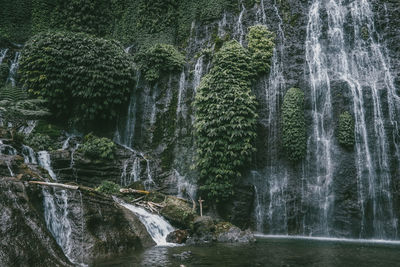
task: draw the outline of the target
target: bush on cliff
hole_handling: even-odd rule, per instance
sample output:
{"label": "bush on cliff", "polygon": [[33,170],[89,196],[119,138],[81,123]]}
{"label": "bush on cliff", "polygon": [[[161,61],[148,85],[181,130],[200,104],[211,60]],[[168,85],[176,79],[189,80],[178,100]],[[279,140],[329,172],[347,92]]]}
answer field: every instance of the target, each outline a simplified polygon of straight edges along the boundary
{"label": "bush on cliff", "polygon": [[270,62],[273,55],[273,50],[275,46],[274,39],[275,41],[275,36],[273,32],[269,31],[267,27],[263,25],[257,25],[249,27],[249,32],[247,36],[248,44],[248,49],[250,53],[251,57],[251,62],[254,69],[255,74],[258,75],[270,72]]}
{"label": "bush on cliff", "polygon": [[116,117],[117,111],[126,100],[133,82],[133,69],[131,60],[117,42],[94,37],[83,33],[53,32],[48,32],[33,36],[22,51],[20,65],[21,80],[29,93],[36,97],[48,100],[51,111],[58,117],[72,117],[77,121],[81,122],[97,120],[109,120]]}
{"label": "bush on cliff", "polygon": [[287,91],[284,97],[282,108],[282,136],[283,146],[287,154],[288,158],[292,161],[296,161],[300,160],[304,157],[306,150],[306,134],[304,112],[304,95],[303,91],[297,88],[292,88]]}
{"label": "bush on cliff", "polygon": [[93,159],[101,159],[110,160],[114,159],[114,152],[116,147],[114,142],[111,140],[107,138],[103,138],[97,137],[91,134],[89,134],[85,136],[83,144],[79,147],[78,151],[83,153],[86,156]]}
{"label": "bush on cliff", "polygon": [[222,48],[215,54],[213,67],[210,71],[202,80],[197,92],[194,105],[196,114],[195,129],[197,152],[197,167],[199,171],[199,178],[200,190],[213,201],[225,200],[233,194],[233,186],[242,175],[243,168],[250,160],[255,149],[253,142],[256,136],[255,128],[257,116],[256,111],[256,100],[251,91],[251,82],[253,75],[249,57],[246,50],[236,41],[231,41],[224,44]]}
{"label": "bush on cliff", "polygon": [[348,149],[351,149],[354,145],[355,142],[354,137],[354,122],[353,118],[349,112],[345,111],[346,112],[341,113],[339,117],[338,134],[338,138],[339,144]]}

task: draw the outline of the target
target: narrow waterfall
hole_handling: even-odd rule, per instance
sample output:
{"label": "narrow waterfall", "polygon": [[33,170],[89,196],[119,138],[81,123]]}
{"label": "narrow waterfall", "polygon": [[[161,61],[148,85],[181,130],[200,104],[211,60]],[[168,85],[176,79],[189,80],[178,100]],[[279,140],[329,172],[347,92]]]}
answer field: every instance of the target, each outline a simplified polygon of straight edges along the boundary
{"label": "narrow waterfall", "polygon": [[[140,159],[137,155],[132,155],[132,157],[124,161],[122,168],[120,183],[123,186],[127,186],[131,184],[140,180],[141,167],[140,164]],[[128,171],[129,166],[131,168],[129,172]]]}
{"label": "narrow waterfall", "polygon": [[198,87],[200,84],[201,79],[203,74],[203,61],[204,57],[203,55],[198,58],[194,68],[193,85],[193,89],[195,94],[196,92],[196,91]]}
{"label": "narrow waterfall", "polygon": [[[269,77],[265,77],[261,82],[262,87],[265,88],[265,101],[267,108],[268,142],[267,167],[264,173],[253,171],[251,176],[256,192],[255,206],[256,226],[258,232],[267,232],[273,234],[288,234],[287,220],[286,193],[288,185],[288,174],[286,169],[279,158],[279,150],[278,141],[280,134],[280,126],[279,122],[280,114],[280,106],[284,94],[286,90],[286,83],[283,72],[283,59],[285,55],[285,35],[283,29],[283,22],[275,1],[274,6],[275,14],[279,21],[276,40],[277,44],[273,52],[272,62]],[[265,10],[259,10],[259,14],[265,14]],[[261,18],[264,24],[266,19],[263,15]],[[260,8],[264,6],[262,1]]]}
{"label": "narrow waterfall", "polygon": [[14,59],[12,61],[10,66],[9,75],[7,79],[7,83],[11,82],[10,83],[14,86],[16,85],[16,79],[18,67],[20,55],[20,52],[16,52],[15,55]]}
{"label": "narrow waterfall", "polygon": [[243,18],[244,14],[246,11],[246,9],[242,0],[240,2],[241,9],[234,31],[235,31],[235,35],[237,39],[238,42],[242,45],[243,45],[243,41],[245,34],[245,32],[243,26]]}
{"label": "narrow waterfall", "polygon": [[0,63],[1,65],[3,61],[7,54],[8,50],[9,49],[1,49],[0,52]]}
{"label": "narrow waterfall", "polygon": [[0,140],[0,154],[9,155],[17,155],[17,150],[13,147],[9,145],[5,144],[4,144],[2,140]]}
{"label": "narrow waterfall", "polygon": [[[46,225],[58,244],[61,248],[68,259],[73,263],[79,266],[86,266],[83,262],[84,255],[83,240],[84,231],[83,218],[83,214],[82,195],[80,191],[75,192],[71,192],[67,190],[54,188],[43,188],[42,192],[44,197],[43,204],[44,202],[44,214]],[[74,209],[72,202],[78,192],[79,193],[80,201],[80,211],[77,219],[76,214],[71,213]],[[77,244],[77,240],[80,240],[80,244]]]}
{"label": "narrow waterfall", "polygon": [[[348,3],[337,0],[324,1],[320,0],[314,0],[309,11],[309,21],[307,27],[306,56],[310,76],[313,116],[313,134],[308,143],[308,148],[312,154],[308,156],[308,162],[316,162],[316,177],[309,177],[307,194],[313,194],[319,201],[320,205],[319,226],[323,230],[320,234],[329,235],[329,219],[334,197],[332,193],[332,175],[335,167],[332,161],[333,151],[336,151],[333,139],[331,91],[331,81],[341,81],[346,83],[352,96],[356,145],[355,149],[359,203],[362,217],[360,237],[387,238],[397,238],[397,222],[393,207],[389,154],[389,141],[388,136],[398,135],[397,126],[399,98],[395,93],[395,89],[388,65],[388,61],[385,57],[374,24],[371,8],[367,0],[359,0]],[[387,94],[389,114],[385,114],[385,109],[382,94],[383,90]],[[324,10],[327,14],[327,29],[325,25],[323,19],[320,15]],[[372,105],[374,114],[370,115],[366,112],[366,105]],[[387,122],[394,126],[392,132],[384,129]],[[395,146],[398,152],[397,138],[394,138]],[[389,118],[388,122],[383,118]]]}
{"label": "narrow waterfall", "polygon": [[115,199],[119,204],[128,209],[137,215],[139,219],[143,224],[146,228],[148,232],[157,245],[173,245],[167,242],[166,239],[167,235],[175,229],[164,219],[160,215],[153,214],[140,207],[125,203],[116,199]]}
{"label": "narrow waterfall", "polygon": [[40,151],[36,154],[38,154],[38,161],[40,166],[47,170],[50,176],[53,180],[57,180],[57,177],[53,170],[51,166],[51,162],[50,155],[48,152],[49,151]]}
{"label": "narrow waterfall", "polygon": [[312,135],[309,137],[307,146],[308,150],[307,161],[310,166],[306,191],[307,197],[311,201],[316,201],[319,205],[317,214],[310,214],[311,218],[306,218],[305,224],[311,233],[324,236],[329,236],[329,228],[328,224],[329,218],[332,208],[334,195],[332,191],[333,170],[332,153],[334,138],[332,111],[331,88],[328,72],[329,67],[326,56],[321,48],[320,39],[322,34],[322,22],[320,16],[320,1],[314,1],[310,9],[309,20],[307,27],[306,48],[306,61],[309,69],[310,79],[312,110]]}
{"label": "narrow waterfall", "polygon": [[24,159],[24,163],[29,164],[38,164],[36,154],[32,148],[28,146],[24,145],[22,147],[22,152]]}
{"label": "narrow waterfall", "polygon": [[186,116],[185,103],[186,91],[185,79],[186,80],[185,72],[183,69],[182,71],[179,82],[178,97],[178,101],[176,113],[177,121],[179,120],[179,115],[181,115],[184,119]]}
{"label": "narrow waterfall", "polygon": [[197,187],[193,184],[188,181],[186,177],[182,175],[175,169],[173,169],[174,174],[177,181],[178,194],[177,195],[178,197],[187,199],[192,200],[194,200],[196,195]]}

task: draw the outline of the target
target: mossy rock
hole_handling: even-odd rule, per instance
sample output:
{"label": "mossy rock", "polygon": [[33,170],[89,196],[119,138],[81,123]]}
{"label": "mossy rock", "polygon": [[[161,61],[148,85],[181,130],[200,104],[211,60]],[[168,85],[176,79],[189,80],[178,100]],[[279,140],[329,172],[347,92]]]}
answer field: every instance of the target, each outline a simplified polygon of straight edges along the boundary
{"label": "mossy rock", "polygon": [[171,196],[167,196],[165,203],[165,207],[161,209],[160,214],[170,221],[175,226],[183,228],[188,229],[192,228],[193,220],[196,214],[192,210],[192,209],[185,200],[175,197]]}

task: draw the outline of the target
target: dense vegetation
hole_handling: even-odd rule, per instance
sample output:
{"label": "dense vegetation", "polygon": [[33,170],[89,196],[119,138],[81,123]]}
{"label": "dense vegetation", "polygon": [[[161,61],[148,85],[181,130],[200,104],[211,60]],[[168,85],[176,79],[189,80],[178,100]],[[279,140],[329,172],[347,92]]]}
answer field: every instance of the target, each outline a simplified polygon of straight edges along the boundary
{"label": "dense vegetation", "polygon": [[153,82],[159,79],[160,76],[167,73],[180,71],[184,63],[184,56],[177,51],[172,45],[164,44],[156,44],[140,52],[135,55],[135,60],[143,73],[145,77],[149,82]]}
{"label": "dense vegetation", "polygon": [[294,162],[299,160],[303,158],[305,154],[306,150],[306,134],[304,112],[304,95],[303,91],[297,88],[292,88],[287,91],[284,97],[282,108],[282,138],[283,146],[286,152],[289,159]]}
{"label": "dense vegetation", "polygon": [[199,173],[200,190],[205,193],[209,198],[217,201],[226,199],[233,194],[233,187],[237,179],[241,177],[244,164],[250,161],[252,153],[255,149],[252,143],[256,136],[255,130],[256,118],[256,101],[251,91],[252,69],[249,63],[250,59],[245,49],[237,41],[229,41],[215,55],[213,68],[202,80],[197,92],[195,101],[196,115],[195,125],[198,156],[197,166]]}
{"label": "dense vegetation", "polygon": [[93,135],[93,134],[89,134],[85,136],[83,144],[79,147],[78,151],[83,153],[86,156],[90,158],[97,159],[107,159],[112,160],[114,157],[114,152],[116,147],[114,142],[111,140],[107,138],[101,138]]}
{"label": "dense vegetation", "polygon": [[355,142],[354,137],[354,122],[353,118],[349,112],[345,111],[346,112],[341,113],[339,117],[338,132],[338,138],[339,144],[348,149],[351,149],[354,145]]}
{"label": "dense vegetation", "polygon": [[247,36],[248,46],[249,51],[251,55],[252,63],[253,68],[255,73],[259,74],[268,73],[270,69],[271,59],[273,54],[273,50],[275,46],[274,40],[275,38],[273,33],[269,31],[267,27],[263,25],[256,25],[249,28],[249,32]]}
{"label": "dense vegetation", "polygon": [[52,111],[58,117],[72,117],[80,121],[92,121],[96,118],[105,120],[115,118],[119,108],[126,99],[133,82],[133,73],[132,62],[117,42],[94,37],[83,33],[49,32],[34,36],[25,46],[20,63],[21,80],[30,93],[38,97],[48,100]]}

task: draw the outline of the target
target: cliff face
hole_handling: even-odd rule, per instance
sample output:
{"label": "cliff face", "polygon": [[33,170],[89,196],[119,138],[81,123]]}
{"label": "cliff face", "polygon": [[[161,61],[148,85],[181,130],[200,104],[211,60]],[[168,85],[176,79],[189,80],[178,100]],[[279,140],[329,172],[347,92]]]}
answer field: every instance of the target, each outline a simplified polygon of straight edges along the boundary
{"label": "cliff face", "polygon": [[[286,1],[265,1],[250,7],[241,6],[239,12],[225,12],[220,19],[206,22],[194,20],[186,48],[187,62],[182,72],[165,76],[155,86],[150,86],[138,75],[139,81],[131,100],[127,117],[120,120],[117,140],[127,145],[146,151],[152,155],[154,177],[162,177],[157,184],[168,184],[171,189],[176,181],[176,172],[190,180],[195,180],[196,174],[190,167],[194,160],[193,123],[194,113],[191,105],[199,80],[211,67],[210,55],[201,53],[205,49],[214,49],[216,37],[223,39],[228,35],[246,45],[245,35],[249,26],[260,23],[265,24],[276,33],[277,41],[270,74],[259,78],[252,88],[259,102],[259,117],[257,151],[244,182],[255,185],[255,200],[244,209],[253,209],[254,227],[262,232],[363,237],[375,237],[394,238],[397,227],[398,177],[397,137],[399,72],[399,51],[396,44],[398,37],[398,8],[395,1]],[[281,105],[284,94],[291,87],[301,88],[305,93],[306,100],[305,109],[308,141],[306,158],[300,163],[290,163],[281,147]],[[350,112],[355,122],[355,146],[349,150],[341,146],[337,140],[339,117],[344,111]],[[234,211],[243,209],[233,209],[230,218],[237,216]]]}
{"label": "cliff face", "polygon": [[[294,234],[395,239],[398,226],[397,212],[400,201],[400,184],[399,173],[400,145],[399,128],[400,52],[398,44],[400,40],[400,8],[397,0],[358,0],[350,1],[328,0],[262,0],[258,1],[233,1],[225,11],[213,10],[218,15],[208,17],[201,13],[191,17],[184,1],[171,8],[180,9],[181,18],[190,19],[189,27],[171,31],[170,18],[165,21],[165,42],[176,44],[186,57],[186,63],[180,72],[166,74],[150,85],[139,71],[125,111],[120,115],[115,127],[104,129],[104,134],[135,151],[119,151],[117,160],[104,163],[93,162],[74,154],[72,150],[52,152],[53,164],[61,180],[74,181],[88,185],[98,185],[101,179],[109,179],[124,185],[133,180],[141,180],[157,187],[170,194],[185,196],[192,195],[197,173],[191,167],[195,160],[195,147],[193,135],[193,122],[196,116],[192,104],[200,79],[212,68],[212,56],[220,43],[233,38],[246,46],[247,27],[257,24],[264,24],[276,34],[276,44],[269,74],[258,78],[252,89],[258,100],[257,150],[241,184],[237,185],[235,200],[220,214],[243,227],[251,226],[261,232],[275,234]],[[305,94],[304,112],[307,125],[307,156],[300,162],[294,163],[287,160],[281,138],[281,105],[286,91],[292,87],[300,88]],[[354,146],[346,148],[340,145],[338,139],[339,117],[345,112],[349,112],[354,121]],[[125,30],[123,40],[129,53],[134,54],[142,43],[134,39],[141,35],[135,31],[130,38]],[[12,62],[14,46],[7,55],[7,60]],[[182,16],[182,9],[188,12]]]}

